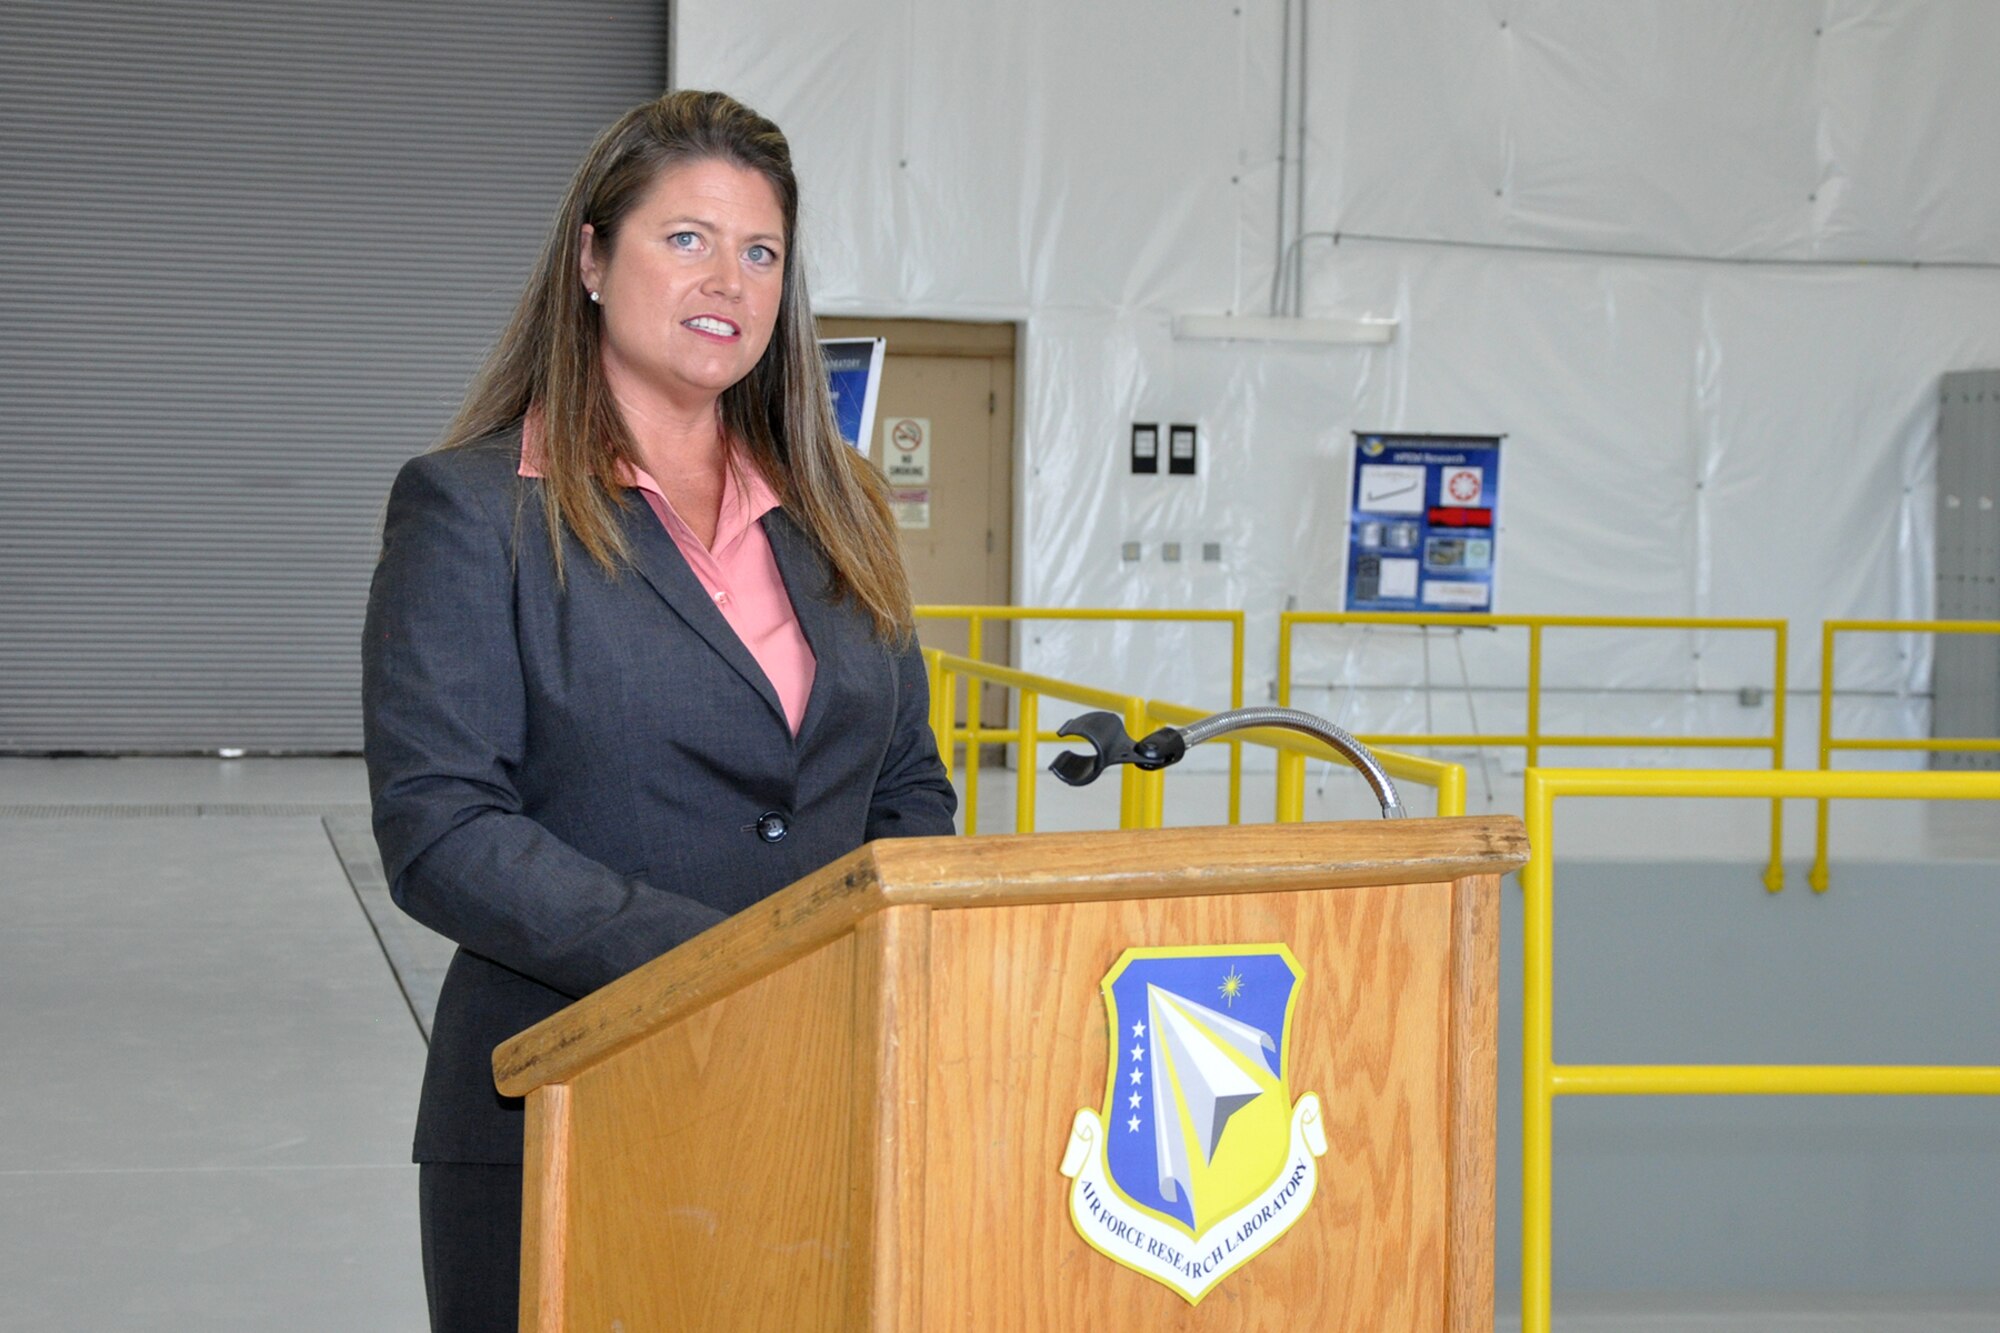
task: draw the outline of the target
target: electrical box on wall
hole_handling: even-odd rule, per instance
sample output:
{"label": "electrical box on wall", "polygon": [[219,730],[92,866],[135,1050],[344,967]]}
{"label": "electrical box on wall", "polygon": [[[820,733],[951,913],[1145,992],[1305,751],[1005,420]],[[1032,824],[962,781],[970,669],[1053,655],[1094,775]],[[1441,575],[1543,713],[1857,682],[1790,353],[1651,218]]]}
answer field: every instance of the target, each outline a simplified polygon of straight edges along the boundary
{"label": "electrical box on wall", "polygon": [[1169,473],[1179,475],[1195,475],[1197,470],[1198,431],[1196,425],[1176,423],[1169,427]]}
{"label": "electrical box on wall", "polygon": [[1130,465],[1132,474],[1154,474],[1158,472],[1159,446],[1159,426],[1155,423],[1134,423],[1131,430]]}

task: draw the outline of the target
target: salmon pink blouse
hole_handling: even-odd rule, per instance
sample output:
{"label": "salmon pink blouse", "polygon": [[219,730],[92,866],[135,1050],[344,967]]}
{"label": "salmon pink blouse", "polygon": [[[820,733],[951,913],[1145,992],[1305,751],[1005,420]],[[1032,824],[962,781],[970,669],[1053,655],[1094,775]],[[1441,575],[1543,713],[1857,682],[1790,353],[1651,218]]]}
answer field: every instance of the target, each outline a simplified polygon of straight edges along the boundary
{"label": "salmon pink blouse", "polygon": [[[754,466],[726,469],[714,543],[706,547],[676,511],[649,473],[628,464],[624,470],[624,485],[640,490],[715,605],[766,675],[783,707],[792,733],[797,734],[813,684],[817,662],[802,631],[760,520],[781,501]],[[519,475],[539,479],[537,434],[532,416],[524,425]]]}

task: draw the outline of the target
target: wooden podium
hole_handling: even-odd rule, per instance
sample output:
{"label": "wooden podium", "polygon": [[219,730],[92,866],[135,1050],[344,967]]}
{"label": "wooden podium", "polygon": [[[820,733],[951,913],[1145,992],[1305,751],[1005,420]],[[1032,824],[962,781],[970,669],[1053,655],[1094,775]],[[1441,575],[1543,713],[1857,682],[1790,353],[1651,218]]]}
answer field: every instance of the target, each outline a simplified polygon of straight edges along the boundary
{"label": "wooden podium", "polygon": [[[1161,1330],[1166,1329],[1491,1330],[1498,877],[1526,860],[1523,826],[1512,816],[876,842],[864,847],[507,1042],[494,1055],[498,1088],[527,1098],[522,1330]],[[1326,1142],[1316,1193],[1289,1230],[1196,1303],[1091,1249],[1073,1226],[1061,1161],[1078,1109],[1105,1106],[1110,1042],[1101,980],[1130,946],[1286,944],[1302,970],[1290,1011],[1291,1090],[1322,1100]]]}

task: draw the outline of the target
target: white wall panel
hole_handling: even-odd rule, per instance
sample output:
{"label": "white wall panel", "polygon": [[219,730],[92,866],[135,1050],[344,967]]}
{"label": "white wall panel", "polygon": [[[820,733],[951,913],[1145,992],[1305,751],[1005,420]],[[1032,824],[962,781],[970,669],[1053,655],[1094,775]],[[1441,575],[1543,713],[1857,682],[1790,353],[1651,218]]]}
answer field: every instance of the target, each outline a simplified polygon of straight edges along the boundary
{"label": "white wall panel", "polygon": [[2000,17],[1990,0],[1828,0],[1818,63],[1819,128],[1824,155],[1816,254],[1865,259],[1919,259],[1927,263],[2000,263],[2000,155],[1993,147],[2000,120]]}
{"label": "white wall panel", "polygon": [[1311,9],[1308,27],[1308,212],[1311,229],[1472,240],[1501,233],[1513,134],[1509,122],[1513,86],[1507,20],[1516,5],[1497,0],[1461,4],[1320,3]]}
{"label": "white wall panel", "polygon": [[966,3],[916,4],[774,7],[768,11],[787,39],[773,43],[771,23],[744,21],[742,6],[697,3],[679,7],[680,85],[723,87],[778,118],[793,143],[810,214],[816,300],[827,309],[1023,311],[1040,305],[1110,307],[1165,299],[1222,311],[1235,297],[1240,196],[1268,186],[1245,178],[1239,91],[1246,18],[1212,2],[1127,0],[1079,7],[998,7]]}
{"label": "white wall panel", "polygon": [[1715,256],[1796,252],[1809,233],[1816,173],[1812,100],[1816,4],[1809,0],[1744,5],[1725,0],[1693,0],[1669,6],[1572,2],[1523,7],[1511,26],[1513,167],[1502,204],[1508,238],[1546,244]]}
{"label": "white wall panel", "polygon": [[[1825,617],[1924,615],[1931,609],[1935,402],[1941,373],[2000,363],[2000,181],[1989,145],[2000,122],[2000,4],[1972,0],[1312,0],[1304,229],[1347,234],[1305,246],[1304,313],[1397,319],[1389,346],[1308,348],[1175,341],[1175,314],[1263,310],[1273,276],[1282,0],[1092,4],[824,9],[805,0],[681,0],[681,83],[739,90],[794,133],[819,227],[820,296],[837,307],[940,317],[1021,317],[1021,600],[1084,605],[1241,607],[1249,612],[1250,698],[1269,677],[1278,610],[1337,606],[1352,430],[1505,431],[1501,610],[1790,618],[1793,685],[1817,684],[1816,624]],[[1990,1124],[1917,1125],[1847,1125],[1842,1107],[1778,1108],[1769,1123],[1677,1105],[1663,1123],[1637,1105],[1571,1144],[1556,1246],[1564,1292],[1954,1292],[1990,1281],[1989,1188],[1952,1164],[1984,1153]],[[1551,631],[1545,727],[1589,732],[1768,735],[1772,707],[1739,707],[1734,690],[1768,685],[1769,636]],[[1308,632],[1299,649],[1300,702],[1359,730],[1469,726],[1459,664],[1474,685],[1517,686],[1526,649],[1520,630],[1432,637]],[[1574,902],[1616,910],[1566,936],[1565,957],[1628,990],[1633,959],[1666,959],[1666,1003],[1612,1011],[1592,1040],[1647,1038],[1630,1013],[1684,1015],[1720,940],[1713,905],[1655,893],[1613,903],[1584,875]],[[1031,669],[1170,695],[1222,680],[1227,641],[1217,632],[1042,624],[1020,640]],[[1201,423],[1202,471],[1192,479],[1126,473],[1131,421]],[[1854,635],[1840,650],[1848,688],[1924,690],[1930,664],[1893,639]],[[1842,734],[1925,733],[1924,704],[1842,698]],[[1754,1034],[1771,1006],[1725,1000],[1703,1030]],[[1718,884],[1716,900],[1778,922],[1747,871]],[[1518,694],[1473,695],[1487,733],[1523,725]],[[1224,543],[1221,566],[1160,561],[1160,541]],[[1497,1263],[1504,1289],[1518,1274],[1518,1231],[1503,1193]],[[1802,902],[1794,885],[1783,914],[1882,902],[1875,890]],[[1855,972],[1818,941],[1800,953],[1850,991]],[[1797,1222],[1860,1190],[1870,1197],[1818,1231]],[[1786,1039],[1823,1044],[1825,1005]],[[1912,1027],[1977,1043],[1978,1022]],[[1687,752],[1656,749],[1617,762],[1682,763]],[[1743,956],[1799,943],[1784,926]],[[1678,922],[1693,955],[1660,952]],[[1710,1227],[1717,1208],[1756,1224]],[[1939,938],[1985,938],[1957,920]]]}
{"label": "white wall panel", "polygon": [[1975,169],[2000,118],[2000,85],[1985,74],[2000,60],[2000,20],[1983,0],[1776,0],[1747,6],[1727,0],[1495,0],[1462,6],[1351,0],[1314,7],[1311,203],[1316,225],[1351,233],[1713,257],[2000,262],[2000,177]]}
{"label": "white wall panel", "polygon": [[[1713,390],[1704,396],[1697,446],[1702,476],[1700,602],[1706,614],[1745,615],[1776,607],[1811,629],[1821,607],[1855,607],[1855,614],[1910,617],[1929,614],[1931,491],[1924,485],[1935,422],[1940,349],[1921,315],[1925,280],[1907,272],[1878,274],[1838,269],[1776,273],[1741,270],[1706,275],[1703,299],[1704,344],[1717,348]],[[1845,683],[1883,689],[1920,683],[1915,672],[1854,672],[1863,654],[1888,648],[1890,641],[1872,637],[1844,644]],[[1927,540],[1909,542],[1919,501]],[[1986,276],[1981,283],[2000,297],[2000,282]],[[1998,319],[1988,322],[1989,339],[2000,335]],[[1944,283],[1969,281],[1954,273]]]}
{"label": "white wall panel", "polygon": [[[1968,0],[1730,3],[1324,0],[1309,7],[1306,230],[1348,234],[1304,246],[1304,312],[1399,320],[1386,348],[1301,348],[1174,341],[1173,315],[1264,309],[1275,259],[1281,1],[1088,5],[822,7],[781,0],[680,5],[680,82],[737,90],[792,132],[807,183],[822,304],[831,309],[1023,320],[1021,600],[1096,605],[1233,605],[1252,613],[1252,680],[1270,675],[1270,624],[1281,607],[1337,605],[1350,432],[1359,428],[1507,433],[1501,610],[1790,617],[1794,684],[1816,680],[1815,623],[1828,616],[1923,615],[1931,604],[1929,467],[1937,375],[2000,358],[1999,187],[1982,145],[1999,118],[2000,10]],[[1662,635],[1551,641],[1551,679],[1586,687],[1732,690],[1765,680],[1765,641]],[[1132,420],[1201,422],[1203,473],[1194,480],[1126,474]],[[1102,676],[1106,650],[1079,631],[1029,636],[1027,663],[1058,674]],[[1855,684],[1921,690],[1929,663],[1856,641]],[[1494,635],[1464,644],[1475,680],[1517,671],[1519,648]],[[1224,542],[1222,568],[1159,561],[1162,540]],[[1371,644],[1388,681],[1419,672],[1415,647]],[[1336,644],[1301,669],[1375,673]],[[1938,269],[1845,262],[1887,255],[1970,264]],[[1170,660],[1142,654],[1149,687],[1170,689]],[[1124,540],[1146,543],[1140,565],[1118,560]]]}
{"label": "white wall panel", "polygon": [[912,44],[907,3],[702,3],[674,4],[676,86],[723,88],[779,119],[790,140],[802,187],[807,257],[816,291],[831,297],[864,284],[878,291],[897,292],[914,283],[918,267],[906,248],[910,214],[903,184],[911,65],[918,56]]}

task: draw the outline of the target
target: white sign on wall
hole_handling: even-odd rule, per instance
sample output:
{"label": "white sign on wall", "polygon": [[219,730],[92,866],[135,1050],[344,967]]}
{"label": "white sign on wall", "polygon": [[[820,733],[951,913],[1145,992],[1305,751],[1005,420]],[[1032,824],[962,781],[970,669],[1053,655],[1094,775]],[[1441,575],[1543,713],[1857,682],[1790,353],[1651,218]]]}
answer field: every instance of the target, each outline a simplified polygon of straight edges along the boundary
{"label": "white sign on wall", "polygon": [[931,495],[929,488],[897,488],[891,492],[891,504],[899,529],[928,529],[931,525],[930,515]]}
{"label": "white sign on wall", "polygon": [[884,419],[882,461],[884,473],[892,484],[900,486],[928,486],[930,479],[931,420],[926,418],[892,417]]}
{"label": "white sign on wall", "polygon": [[1462,508],[1481,507],[1485,502],[1484,467],[1470,465],[1443,468],[1441,473],[1438,500],[1439,507]]}
{"label": "white sign on wall", "polygon": [[1420,514],[1425,508],[1425,469],[1419,465],[1363,464],[1359,469],[1356,509],[1374,513],[1397,514]]}

